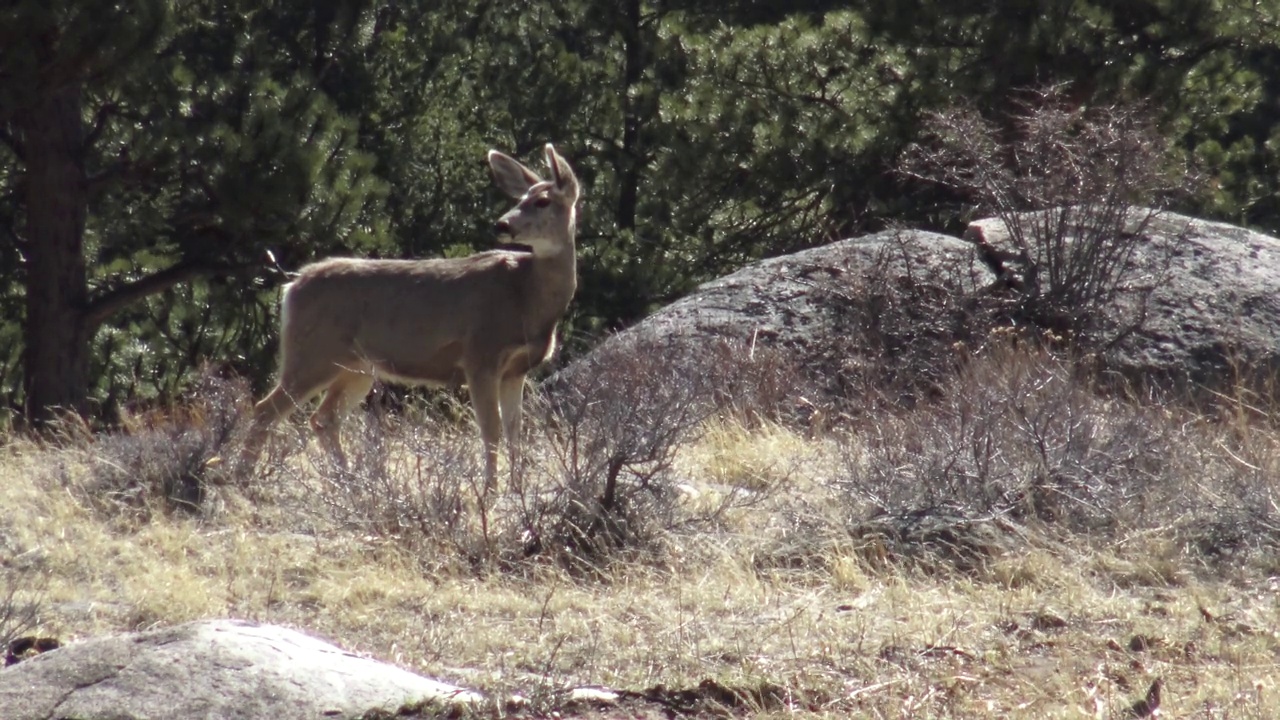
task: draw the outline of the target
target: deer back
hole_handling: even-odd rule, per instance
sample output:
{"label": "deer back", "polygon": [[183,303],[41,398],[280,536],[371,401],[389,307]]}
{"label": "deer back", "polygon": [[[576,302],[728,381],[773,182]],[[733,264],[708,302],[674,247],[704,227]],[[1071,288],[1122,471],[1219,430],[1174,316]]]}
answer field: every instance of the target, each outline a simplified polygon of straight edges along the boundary
{"label": "deer back", "polygon": [[529,253],[490,251],[463,258],[408,261],[389,260],[333,259],[307,266],[285,293],[283,343],[287,353],[304,353],[313,362],[337,363],[364,372],[374,372],[403,381],[433,384],[461,382],[463,366],[489,365],[488,370],[524,372],[542,361],[551,345],[556,323],[567,307],[576,285],[571,258],[567,269],[537,259]]}

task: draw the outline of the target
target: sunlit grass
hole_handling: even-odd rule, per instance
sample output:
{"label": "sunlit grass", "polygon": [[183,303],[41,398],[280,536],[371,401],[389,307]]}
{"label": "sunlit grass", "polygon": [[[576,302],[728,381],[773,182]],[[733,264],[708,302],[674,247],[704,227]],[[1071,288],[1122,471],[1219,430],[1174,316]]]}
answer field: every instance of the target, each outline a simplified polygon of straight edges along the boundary
{"label": "sunlit grass", "polygon": [[[795,694],[787,715],[937,718],[1006,716],[1033,718],[1119,717],[1159,679],[1163,682],[1162,711],[1168,717],[1280,717],[1280,582],[1263,561],[1217,569],[1161,528],[1138,528],[1115,537],[1067,536],[1029,523],[1021,544],[968,573],[902,563],[870,554],[844,531],[853,511],[841,494],[842,456],[859,437],[809,439],[778,426],[740,427],[714,420],[677,457],[677,476],[686,493],[680,511],[697,516],[737,492],[743,500],[705,522],[671,530],[660,560],[603,562],[590,574],[534,558],[509,568],[486,563],[471,568],[446,541],[416,541],[336,521],[316,498],[325,464],[312,447],[253,485],[214,485],[202,515],[173,508],[155,495],[124,505],[93,496],[92,444],[57,450],[14,440],[0,451],[0,541],[9,583],[42,577],[38,633],[69,640],[218,616],[289,625],[443,680],[500,694],[596,683],[617,688],[694,687],[707,678],[732,687],[780,686]],[[1280,446],[1266,426],[1239,424],[1256,453]],[[390,472],[421,472],[420,465],[397,458]]]}

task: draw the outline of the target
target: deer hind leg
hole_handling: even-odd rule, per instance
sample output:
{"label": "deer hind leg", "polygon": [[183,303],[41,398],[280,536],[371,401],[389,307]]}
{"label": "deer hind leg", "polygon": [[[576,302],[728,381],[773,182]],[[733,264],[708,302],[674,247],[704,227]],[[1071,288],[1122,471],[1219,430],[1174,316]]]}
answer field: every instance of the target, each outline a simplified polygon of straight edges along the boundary
{"label": "deer hind leg", "polygon": [[341,445],[340,428],[343,416],[362,401],[367,396],[373,385],[375,378],[371,373],[343,370],[329,385],[324,398],[310,418],[310,425],[316,433],[321,445],[337,462],[342,469],[348,469],[347,459]]}
{"label": "deer hind leg", "polygon": [[520,465],[521,461],[523,398],[525,375],[521,373],[504,377],[499,384],[499,402],[503,431],[506,437],[509,456],[510,472],[514,481],[521,469]]}
{"label": "deer hind leg", "polygon": [[496,487],[498,451],[502,433],[502,418],[500,412],[500,399],[499,382],[495,372],[466,372],[466,379],[484,450],[485,468],[485,485],[487,490]]}
{"label": "deer hind leg", "polygon": [[331,383],[341,369],[334,366],[326,366],[309,373],[296,372],[286,368],[275,388],[262,400],[255,405],[251,425],[241,452],[239,467],[241,472],[247,473],[252,471],[266,442],[268,431],[274,424],[308,401]]}

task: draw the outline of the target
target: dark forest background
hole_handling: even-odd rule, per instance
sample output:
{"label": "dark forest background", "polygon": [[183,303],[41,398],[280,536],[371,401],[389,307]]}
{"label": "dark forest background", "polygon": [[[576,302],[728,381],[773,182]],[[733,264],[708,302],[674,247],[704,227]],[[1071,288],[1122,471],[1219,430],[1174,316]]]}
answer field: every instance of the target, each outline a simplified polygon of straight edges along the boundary
{"label": "dark forest background", "polygon": [[60,406],[109,420],[125,405],[174,402],[203,363],[221,363],[263,387],[274,371],[278,287],[305,261],[332,254],[414,258],[466,254],[492,245],[491,223],[508,205],[488,179],[484,152],[495,147],[532,162],[549,140],[575,165],[585,190],[579,230],[581,287],[565,329],[569,356],[709,279],[758,259],[897,224],[956,233],[974,211],[969,197],[895,172],[906,148],[921,137],[931,114],[964,103],[999,124],[1033,88],[1058,87],[1071,103],[1141,106],[1168,142],[1170,161],[1192,167],[1203,181],[1175,209],[1280,234],[1280,0],[897,0],[765,2],[758,0],[574,0],[541,4],[462,0],[5,0],[0,13],[0,404],[10,418],[41,419]]}

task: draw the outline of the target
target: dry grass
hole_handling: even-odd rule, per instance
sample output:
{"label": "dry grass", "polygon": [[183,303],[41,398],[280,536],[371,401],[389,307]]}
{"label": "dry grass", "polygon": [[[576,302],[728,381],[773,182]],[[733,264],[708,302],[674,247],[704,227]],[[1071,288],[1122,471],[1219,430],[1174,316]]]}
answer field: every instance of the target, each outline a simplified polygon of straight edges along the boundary
{"label": "dry grass", "polygon": [[[900,434],[927,415],[904,415],[882,432],[812,439],[767,423],[748,430],[714,418],[679,446],[668,468],[675,499],[646,551],[595,560],[589,573],[550,554],[482,556],[476,518],[481,510],[514,533],[489,538],[500,545],[527,523],[539,491],[527,487],[519,502],[468,494],[469,465],[449,466],[454,449],[479,450],[468,433],[447,436],[431,451],[430,436],[384,419],[370,419],[354,435],[385,425],[382,440],[365,440],[385,456],[378,472],[337,477],[313,445],[277,462],[249,486],[210,483],[198,515],[165,501],[162,493],[103,503],[100,465],[110,443],[87,441],[60,451],[13,440],[0,450],[1,578],[42,595],[35,631],[67,640],[225,615],[293,626],[435,677],[497,693],[521,692],[536,697],[570,686],[695,688],[703,681],[757,691],[739,713],[754,716],[1120,718],[1160,679],[1162,713],[1169,717],[1268,718],[1280,716],[1280,581],[1273,544],[1207,549],[1189,534],[1226,518],[1242,497],[1275,503],[1280,433],[1257,415],[1233,413],[1160,424],[1201,473],[1194,478],[1179,454],[1158,470],[1183,490],[1144,496],[1188,503],[1214,496],[1220,507],[1116,508],[1127,524],[1087,532],[1040,516],[1005,516],[1012,535],[978,567],[904,561],[893,546],[869,553],[867,536],[849,531],[879,513],[864,500],[874,478],[912,482],[911,468],[850,481],[851,462],[888,461],[886,443],[916,440],[918,459],[946,450],[955,428],[935,418],[935,434]],[[538,440],[524,481],[552,489],[563,475],[551,440]],[[430,503],[454,471],[463,517],[448,531],[421,527],[445,510]],[[1107,400],[1095,405],[1063,389],[1060,397],[1082,423],[1095,414],[1131,421]],[[1128,458],[1098,426],[1092,450]],[[1129,482],[1114,464],[1101,464],[1104,479],[1113,485]],[[360,508],[382,513],[379,523],[353,522]],[[1275,506],[1255,508],[1258,523],[1280,515]],[[999,451],[1015,465],[1029,461],[1010,447]],[[403,492],[401,503],[371,497],[378,492]]]}

